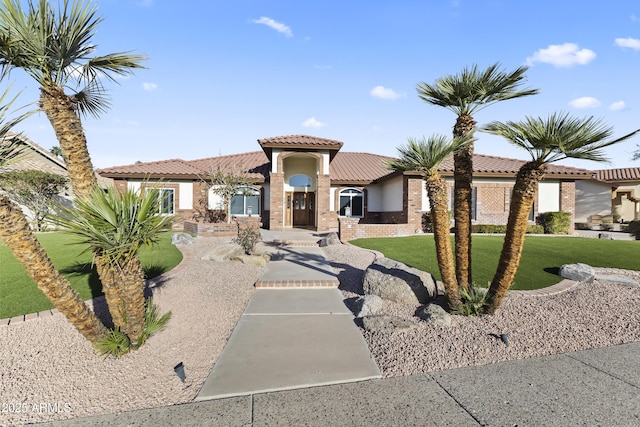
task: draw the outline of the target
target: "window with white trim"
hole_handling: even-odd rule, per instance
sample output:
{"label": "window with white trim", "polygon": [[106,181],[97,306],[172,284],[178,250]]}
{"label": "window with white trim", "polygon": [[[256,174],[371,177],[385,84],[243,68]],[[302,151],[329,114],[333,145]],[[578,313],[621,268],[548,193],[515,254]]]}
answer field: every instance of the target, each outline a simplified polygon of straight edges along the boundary
{"label": "window with white trim", "polygon": [[341,216],[364,217],[364,195],[363,191],[356,189],[351,188],[339,191],[339,215]]}
{"label": "window with white trim", "polygon": [[301,174],[297,174],[290,177],[289,181],[289,185],[293,187],[311,187],[312,183],[312,181],[310,177],[306,175]]}
{"label": "window with white trim", "polygon": [[175,189],[171,188],[158,188],[159,206],[159,210],[161,214],[169,215],[173,215],[175,212]]}
{"label": "window with white trim", "polygon": [[237,190],[235,195],[230,199],[230,215],[260,215],[260,191],[250,187],[239,187]]}

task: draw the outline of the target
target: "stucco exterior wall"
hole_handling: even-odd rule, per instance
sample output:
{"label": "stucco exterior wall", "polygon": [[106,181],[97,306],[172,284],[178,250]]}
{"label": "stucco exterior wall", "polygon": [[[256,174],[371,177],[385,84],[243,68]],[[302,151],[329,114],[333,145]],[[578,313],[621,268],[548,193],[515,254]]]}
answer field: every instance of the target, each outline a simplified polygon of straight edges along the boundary
{"label": "stucco exterior wall", "polygon": [[612,203],[612,207],[620,216],[625,221],[640,220],[640,183],[633,185],[619,185],[613,194]]}
{"label": "stucco exterior wall", "polygon": [[537,211],[541,213],[548,212],[555,212],[560,211],[560,184],[558,180],[552,180],[546,181],[546,180],[539,183],[538,190],[538,207]]}
{"label": "stucco exterior wall", "polygon": [[589,180],[576,181],[575,214],[575,222],[584,223],[588,222],[591,215],[611,215],[611,185]]}

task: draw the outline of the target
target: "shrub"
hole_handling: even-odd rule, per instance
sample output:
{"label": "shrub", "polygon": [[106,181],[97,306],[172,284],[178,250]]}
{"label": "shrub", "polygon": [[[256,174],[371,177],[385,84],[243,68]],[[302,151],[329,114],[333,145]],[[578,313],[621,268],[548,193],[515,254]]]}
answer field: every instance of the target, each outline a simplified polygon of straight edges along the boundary
{"label": "shrub", "polygon": [[485,313],[484,312],[486,307],[485,295],[486,297],[487,290],[473,284],[467,289],[460,287],[459,290],[460,297],[462,301],[462,305],[458,308],[451,311],[452,314],[467,316],[479,316]]}
{"label": "shrub", "polygon": [[569,229],[571,225],[571,213],[567,212],[563,212],[546,212],[541,214],[539,218],[544,228],[544,234],[569,234]]}
{"label": "shrub", "polygon": [[247,255],[251,255],[254,251],[257,244],[261,239],[260,232],[257,227],[248,226],[242,229],[238,223],[238,233],[237,237],[232,240],[235,243],[239,244],[243,249]]}
{"label": "shrub", "polygon": [[640,240],[640,221],[635,220],[637,221],[633,221],[629,222],[629,223],[627,231],[634,236],[636,240]]}
{"label": "shrub", "polygon": [[[472,226],[472,233],[489,234],[506,234],[506,225],[486,224],[476,224]],[[526,233],[529,234],[543,234],[545,229],[540,225],[528,225]]]}

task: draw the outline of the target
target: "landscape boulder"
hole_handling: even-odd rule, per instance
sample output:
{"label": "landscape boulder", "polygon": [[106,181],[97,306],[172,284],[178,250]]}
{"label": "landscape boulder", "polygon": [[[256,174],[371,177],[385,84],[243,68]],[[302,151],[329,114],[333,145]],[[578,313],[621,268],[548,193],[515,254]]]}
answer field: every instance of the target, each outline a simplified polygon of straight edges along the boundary
{"label": "landscape boulder", "polygon": [[379,296],[375,295],[366,295],[357,298],[354,303],[354,311],[355,317],[359,318],[363,317],[377,314],[381,310],[383,306],[383,300]]}
{"label": "landscape boulder", "polygon": [[376,295],[383,299],[402,304],[409,304],[416,305],[425,304],[435,297],[444,293],[443,289],[439,287],[431,274],[408,266],[402,263],[386,258],[379,258],[374,261],[366,270],[363,276],[363,289],[365,294],[372,295]]}
{"label": "landscape boulder", "polygon": [[580,282],[585,282],[589,283],[593,282],[595,276],[595,272],[593,268],[586,264],[578,263],[576,264],[565,264],[560,267],[558,274],[563,278]]}
{"label": "landscape boulder", "polygon": [[325,247],[327,246],[341,244],[341,242],[336,232],[330,232],[320,240],[319,245],[321,247]]}
{"label": "landscape boulder", "polygon": [[450,327],[452,319],[450,314],[441,306],[435,303],[429,303],[423,307],[418,310],[417,315],[423,320],[429,323],[434,325],[446,327]]}
{"label": "landscape boulder", "polygon": [[177,232],[172,235],[171,242],[175,245],[181,244],[188,245],[192,244],[194,240],[192,236],[190,234],[183,232]]}
{"label": "landscape boulder", "polygon": [[417,324],[407,319],[404,319],[396,316],[386,315],[372,315],[368,316],[362,317],[363,326],[366,331],[375,333],[378,332],[392,332],[398,330],[409,330],[417,327]]}
{"label": "landscape boulder", "polygon": [[229,258],[232,261],[238,261],[244,264],[248,265],[252,265],[260,267],[266,267],[271,258],[266,254],[255,254],[249,255],[243,254],[241,255],[233,256]]}
{"label": "landscape boulder", "polygon": [[228,261],[230,258],[239,256],[244,255],[244,251],[242,247],[236,244],[232,243],[226,243],[217,245],[208,250],[201,258],[201,260],[208,260],[220,262],[224,261]]}

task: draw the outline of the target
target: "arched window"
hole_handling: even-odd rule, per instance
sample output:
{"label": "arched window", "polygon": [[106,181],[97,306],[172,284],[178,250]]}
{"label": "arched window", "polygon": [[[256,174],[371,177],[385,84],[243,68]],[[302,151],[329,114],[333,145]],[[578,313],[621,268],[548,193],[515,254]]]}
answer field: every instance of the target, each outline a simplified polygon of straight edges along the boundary
{"label": "arched window", "polygon": [[310,177],[306,175],[298,174],[299,175],[294,175],[290,177],[289,181],[289,185],[293,187],[311,187],[312,181]]}
{"label": "arched window", "polygon": [[260,215],[260,191],[250,187],[240,187],[236,190],[236,194],[230,199],[230,215]]}
{"label": "arched window", "polygon": [[364,213],[364,194],[362,191],[351,188],[349,189],[341,190],[339,194],[340,206],[339,215],[344,216],[363,217]]}

